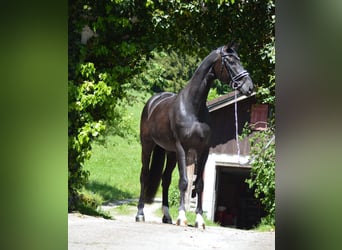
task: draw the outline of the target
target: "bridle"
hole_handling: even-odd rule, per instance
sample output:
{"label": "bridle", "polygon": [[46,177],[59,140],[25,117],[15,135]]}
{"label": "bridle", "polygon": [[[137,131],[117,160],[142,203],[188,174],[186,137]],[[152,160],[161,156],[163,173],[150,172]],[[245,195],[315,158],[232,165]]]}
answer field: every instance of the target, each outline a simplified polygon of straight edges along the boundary
{"label": "bridle", "polygon": [[241,86],[244,84],[238,81],[242,80],[241,79],[249,75],[249,74],[246,70],[242,70],[242,71],[235,75],[231,68],[231,67],[227,58],[228,56],[232,56],[236,58],[237,60],[241,60],[240,59],[236,54],[230,53],[225,52],[223,48],[225,47],[221,47],[220,52],[222,64],[221,69],[221,74],[222,76],[223,67],[225,67],[229,74],[231,79],[230,84],[231,87],[235,90],[241,88]]}
{"label": "bridle", "polygon": [[[230,83],[228,84],[235,90],[240,89],[243,85],[245,83],[241,83],[240,80],[245,77],[249,75],[249,74],[246,70],[242,70],[242,71],[234,75],[234,73],[229,62],[228,57],[231,56],[235,58],[236,60],[240,61],[240,58],[234,53],[229,53],[224,51],[224,47],[225,46],[221,47],[219,52],[221,56],[221,77],[222,75],[223,67],[225,67],[231,79]],[[235,116],[235,136],[237,151],[238,161],[240,165],[240,150],[238,132],[238,119],[237,110],[238,112],[237,105],[237,91],[234,91],[235,100],[234,104]]]}

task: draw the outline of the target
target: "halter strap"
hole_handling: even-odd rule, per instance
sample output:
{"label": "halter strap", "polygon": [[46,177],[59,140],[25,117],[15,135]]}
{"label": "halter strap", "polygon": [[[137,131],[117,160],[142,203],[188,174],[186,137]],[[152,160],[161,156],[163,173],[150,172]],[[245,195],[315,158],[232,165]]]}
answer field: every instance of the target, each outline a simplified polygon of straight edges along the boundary
{"label": "halter strap", "polygon": [[233,89],[237,89],[241,87],[243,83],[237,82],[244,77],[249,75],[249,73],[245,70],[242,71],[233,77],[232,76],[231,81],[230,83]]}

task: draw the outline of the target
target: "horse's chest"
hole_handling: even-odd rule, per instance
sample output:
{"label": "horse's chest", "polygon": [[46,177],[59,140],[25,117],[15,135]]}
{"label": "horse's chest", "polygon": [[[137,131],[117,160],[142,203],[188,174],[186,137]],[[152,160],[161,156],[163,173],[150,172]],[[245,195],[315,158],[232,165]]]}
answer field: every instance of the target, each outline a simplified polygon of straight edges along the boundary
{"label": "horse's chest", "polygon": [[194,147],[197,145],[207,144],[209,143],[210,133],[210,128],[208,124],[206,123],[196,121],[186,126],[180,126],[179,129],[180,139],[183,143],[188,145],[192,147]]}

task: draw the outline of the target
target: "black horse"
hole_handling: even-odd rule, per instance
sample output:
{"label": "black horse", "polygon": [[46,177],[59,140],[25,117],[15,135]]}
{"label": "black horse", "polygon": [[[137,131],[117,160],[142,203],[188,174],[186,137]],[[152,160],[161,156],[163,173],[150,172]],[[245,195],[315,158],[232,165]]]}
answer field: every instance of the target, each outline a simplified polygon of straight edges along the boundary
{"label": "black horse", "polygon": [[[233,43],[223,46],[213,51],[203,60],[186,86],[177,94],[166,92],[159,93],[151,97],[146,104],[142,112],[140,127],[140,136],[142,147],[142,166],[140,178],[141,190],[136,221],[145,221],[143,210],[145,202],[151,204],[162,179],[162,205],[163,215],[162,222],[167,223],[172,223],[168,208],[168,193],[172,172],[178,162],[179,176],[180,204],[177,225],[187,225],[184,200],[188,182],[186,166],[195,163],[196,177],[193,198],[197,193],[196,227],[205,227],[204,221],[202,217],[202,194],[204,185],[202,175],[209,154],[211,128],[209,120],[209,114],[206,104],[207,96],[213,81],[216,78],[246,95],[250,95],[253,90],[253,83],[248,73],[242,66],[236,51],[236,45]],[[164,169],[165,155],[167,159]]]}

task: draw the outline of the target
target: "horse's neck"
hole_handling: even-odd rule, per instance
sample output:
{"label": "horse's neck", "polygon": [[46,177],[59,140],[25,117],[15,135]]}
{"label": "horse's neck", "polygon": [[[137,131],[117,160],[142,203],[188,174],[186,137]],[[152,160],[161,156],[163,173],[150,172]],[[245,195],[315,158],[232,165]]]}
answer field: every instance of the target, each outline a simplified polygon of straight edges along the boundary
{"label": "horse's neck", "polygon": [[219,58],[217,52],[213,51],[205,58],[196,70],[194,74],[187,85],[184,89],[184,93],[186,98],[186,101],[190,103],[193,108],[197,109],[201,108],[201,106],[205,105],[210,88],[214,78],[212,72],[210,72],[214,64]]}

